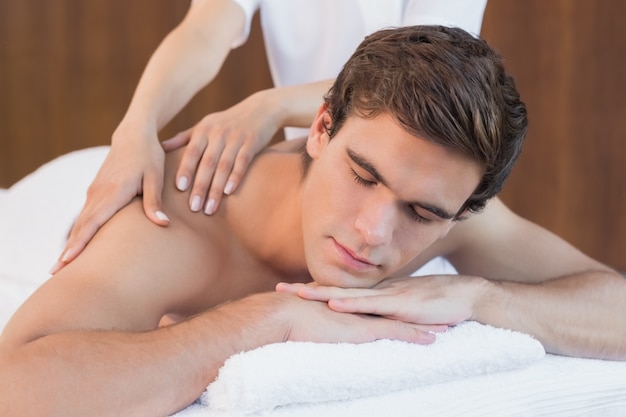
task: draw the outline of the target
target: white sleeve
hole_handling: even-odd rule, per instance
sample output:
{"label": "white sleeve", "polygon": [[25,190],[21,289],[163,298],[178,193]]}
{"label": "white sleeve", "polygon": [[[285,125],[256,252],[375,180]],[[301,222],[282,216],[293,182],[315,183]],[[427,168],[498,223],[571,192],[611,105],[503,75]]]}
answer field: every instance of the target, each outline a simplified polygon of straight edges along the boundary
{"label": "white sleeve", "polygon": [[237,36],[231,46],[233,49],[244,44],[247,40],[249,36],[251,28],[251,24],[253,16],[260,6],[261,0],[231,0],[240,6],[243,10],[245,15],[245,19],[244,32]]}
{"label": "white sleeve", "polygon": [[487,0],[409,0],[404,13],[403,20],[403,25],[437,24],[439,25],[459,27],[469,32],[474,35],[479,35]]}
{"label": "white sleeve", "polygon": [[[239,6],[240,6],[244,13],[245,17],[245,24],[243,28],[243,32],[237,35],[231,45],[231,48],[234,49],[244,44],[247,40],[249,36],[251,28],[251,24],[254,14],[259,7],[261,0],[230,0],[232,1]],[[192,5],[199,0],[191,0]]]}

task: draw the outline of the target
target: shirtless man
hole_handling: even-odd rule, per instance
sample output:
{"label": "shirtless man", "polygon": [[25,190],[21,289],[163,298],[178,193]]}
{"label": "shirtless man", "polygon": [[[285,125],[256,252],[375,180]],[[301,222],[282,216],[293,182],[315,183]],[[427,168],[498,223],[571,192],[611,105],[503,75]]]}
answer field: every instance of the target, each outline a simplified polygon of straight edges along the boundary
{"label": "shirtless man", "polygon": [[[510,78],[503,71],[500,59],[485,43],[460,30],[437,27],[409,27],[378,32],[367,38],[342,70],[315,119],[303,151],[269,149],[256,159],[242,185],[212,218],[188,211],[188,196],[167,186],[163,201],[172,221],[168,228],[157,227],[144,216],[140,199],[135,200],[101,229],[82,255],[45,283],[12,317],[0,339],[0,416],[150,416],[171,414],[192,402],[215,377],[224,360],[235,353],[280,341],[361,342],[387,338],[432,344],[436,331],[468,319],[533,334],[552,353],[626,360],[623,331],[626,314],[626,283],[619,274],[591,259],[547,231],[513,214],[495,197],[518,155],[526,128],[526,112]],[[414,278],[402,276],[437,256],[446,256],[460,275]],[[165,179],[173,183],[181,152],[168,155]]]}

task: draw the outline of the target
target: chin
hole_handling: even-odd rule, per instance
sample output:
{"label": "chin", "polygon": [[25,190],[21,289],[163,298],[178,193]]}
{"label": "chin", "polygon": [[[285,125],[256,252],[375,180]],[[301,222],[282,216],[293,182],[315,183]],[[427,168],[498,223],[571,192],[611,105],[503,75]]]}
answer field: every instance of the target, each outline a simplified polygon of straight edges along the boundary
{"label": "chin", "polygon": [[321,286],[330,286],[342,288],[369,288],[375,285],[383,279],[379,277],[366,277],[353,275],[343,271],[334,269],[333,271],[322,272],[317,274],[312,272],[310,273],[315,283]]}

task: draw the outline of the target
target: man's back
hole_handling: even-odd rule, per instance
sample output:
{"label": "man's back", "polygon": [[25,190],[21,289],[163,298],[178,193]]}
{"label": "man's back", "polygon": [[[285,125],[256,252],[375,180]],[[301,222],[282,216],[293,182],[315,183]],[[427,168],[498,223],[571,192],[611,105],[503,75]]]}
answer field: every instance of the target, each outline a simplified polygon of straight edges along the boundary
{"label": "man's back", "polygon": [[[122,330],[148,330],[156,327],[163,316],[168,315],[179,320],[201,312],[229,300],[237,299],[252,293],[272,291],[277,282],[293,280],[285,270],[278,272],[269,259],[261,259],[263,247],[259,244],[269,235],[275,240],[276,236],[266,231],[262,225],[271,226],[258,199],[263,195],[265,203],[272,200],[272,190],[277,191],[265,177],[274,173],[263,171],[275,162],[254,165],[249,178],[252,186],[243,186],[218,213],[210,217],[188,210],[187,201],[188,195],[166,186],[164,202],[172,219],[171,225],[166,228],[159,227],[148,221],[143,214],[140,199],[133,201],[100,230],[83,255],[43,286],[28,302],[47,312],[32,322],[18,313],[12,322],[21,322],[20,328],[8,324],[3,344],[16,344],[58,331],[66,325],[70,328],[102,328]],[[173,181],[174,171],[182,151],[168,155],[166,180]],[[282,156],[270,154],[259,158],[262,163],[264,158],[274,158]],[[299,156],[291,155],[286,158],[299,161]],[[275,208],[270,204],[266,204],[266,212]],[[297,268],[292,268],[289,272],[303,272]]]}

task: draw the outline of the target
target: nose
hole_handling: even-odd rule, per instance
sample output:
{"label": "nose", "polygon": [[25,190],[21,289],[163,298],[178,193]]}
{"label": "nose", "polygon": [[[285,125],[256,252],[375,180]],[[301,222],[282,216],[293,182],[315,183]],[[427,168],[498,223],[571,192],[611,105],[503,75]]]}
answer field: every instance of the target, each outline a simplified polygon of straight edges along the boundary
{"label": "nose", "polygon": [[356,229],[363,237],[366,243],[370,246],[378,246],[390,244],[393,236],[396,221],[396,206],[391,202],[374,202],[370,200],[358,213],[354,225]]}

